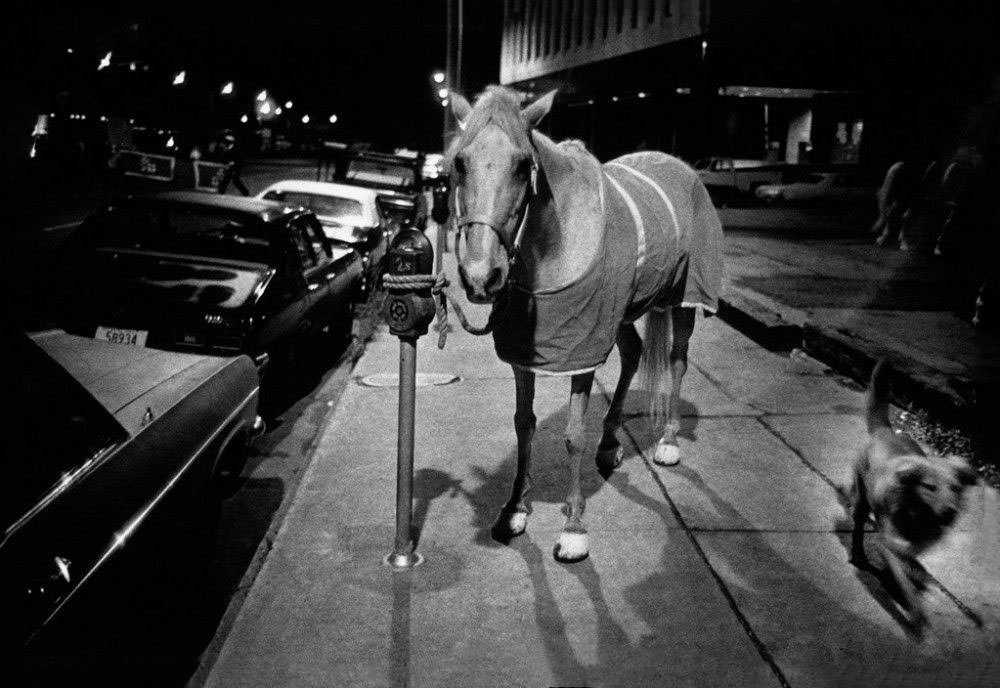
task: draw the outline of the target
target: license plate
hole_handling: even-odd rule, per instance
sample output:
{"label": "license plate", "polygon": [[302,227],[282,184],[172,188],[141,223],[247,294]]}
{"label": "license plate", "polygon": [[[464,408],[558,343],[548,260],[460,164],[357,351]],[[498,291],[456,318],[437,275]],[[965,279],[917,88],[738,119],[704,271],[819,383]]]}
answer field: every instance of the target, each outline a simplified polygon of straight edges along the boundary
{"label": "license plate", "polygon": [[99,326],[96,331],[95,338],[118,344],[144,347],[148,335],[148,331],[117,328]]}

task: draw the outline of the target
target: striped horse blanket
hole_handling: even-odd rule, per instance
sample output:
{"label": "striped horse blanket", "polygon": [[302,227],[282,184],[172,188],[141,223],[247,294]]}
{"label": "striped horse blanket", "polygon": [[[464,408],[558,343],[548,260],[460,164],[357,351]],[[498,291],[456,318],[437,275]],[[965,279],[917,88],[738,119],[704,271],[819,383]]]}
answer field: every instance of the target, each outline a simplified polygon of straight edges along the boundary
{"label": "striped horse blanket", "polygon": [[642,152],[615,159],[599,167],[599,193],[603,222],[594,223],[598,247],[591,263],[567,284],[551,289],[524,288],[533,282],[523,266],[516,263],[502,318],[493,332],[497,355],[504,361],[543,374],[564,375],[592,371],[605,362],[614,345],[620,323],[634,321],[651,308],[680,305],[716,312],[722,277],[722,229],[713,204],[696,174],[680,160],[662,153]]}

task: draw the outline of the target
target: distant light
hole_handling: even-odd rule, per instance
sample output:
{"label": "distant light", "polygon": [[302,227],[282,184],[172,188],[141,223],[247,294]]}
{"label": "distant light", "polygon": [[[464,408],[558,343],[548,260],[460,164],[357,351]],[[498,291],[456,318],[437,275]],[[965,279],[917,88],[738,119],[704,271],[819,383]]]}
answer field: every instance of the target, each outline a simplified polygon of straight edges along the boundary
{"label": "distant light", "polygon": [[442,71],[438,71],[433,74],[433,82],[440,84],[445,81],[445,75]]}
{"label": "distant light", "polygon": [[287,109],[292,109],[293,107],[293,103],[291,100],[287,100],[289,101],[286,101],[284,107]]}
{"label": "distant light", "polygon": [[332,114],[329,118],[329,120],[328,120],[330,124],[334,124],[338,121],[338,117],[336,114]]}
{"label": "distant light", "polygon": [[638,98],[643,99],[645,98],[647,94],[645,92],[641,92],[641,91],[637,93]]}
{"label": "distant light", "polygon": [[446,99],[449,93],[449,92],[448,88],[443,88],[438,89],[438,97],[441,99]]}
{"label": "distant light", "polygon": [[67,54],[73,54],[74,52],[73,48],[70,47],[66,49]]}
{"label": "distant light", "polygon": [[618,102],[619,99],[618,96],[612,96],[612,102]]}
{"label": "distant light", "polygon": [[279,106],[275,108],[275,113],[276,115],[280,115],[284,112],[283,111],[282,107]]}
{"label": "distant light", "polygon": [[310,115],[306,114],[302,116],[301,121],[304,124],[308,124],[310,121]]}
{"label": "distant light", "polygon": [[268,95],[266,90],[262,90],[257,94],[256,99],[257,101],[262,103],[266,100]]}
{"label": "distant light", "polygon": [[262,102],[259,108],[260,113],[266,115],[271,112],[271,107],[270,103],[265,101],[266,102]]}
{"label": "distant light", "polygon": [[53,112],[49,114],[51,118],[55,118],[57,113]]}
{"label": "distant light", "polygon": [[137,65],[134,61],[129,63],[129,70],[134,72],[137,68]]}
{"label": "distant light", "polygon": [[86,114],[81,114],[79,119],[86,120],[87,118]]}
{"label": "distant light", "polygon": [[706,40],[702,40],[701,45],[701,56],[704,61],[708,45],[708,41]]}
{"label": "distant light", "polygon": [[592,99],[588,99],[587,104],[590,105],[594,105],[595,101]]}
{"label": "distant light", "polygon": [[241,123],[245,124],[249,121],[249,117],[245,114],[241,116],[240,121]]}
{"label": "distant light", "polygon": [[106,116],[102,115],[100,117],[100,121],[103,122],[107,122],[108,120],[108,118]]}
{"label": "distant light", "polygon": [[221,95],[229,95],[233,94],[234,90],[234,82],[228,80],[223,86],[221,90]]}
{"label": "distant light", "polygon": [[446,107],[448,104],[448,100],[446,99],[442,99],[440,102],[442,107]]}
{"label": "distant light", "polygon": [[166,143],[166,147],[169,148],[173,148],[175,145],[175,141],[173,136],[170,136],[167,141]]}
{"label": "distant light", "polygon": [[691,93],[691,91],[690,87],[678,87],[675,89],[675,93],[681,95],[686,95]]}
{"label": "distant light", "polygon": [[111,66],[112,53],[110,50],[100,61],[97,70],[100,71]]}
{"label": "distant light", "polygon": [[186,70],[182,70],[175,74],[173,81],[173,85],[178,86],[184,84],[186,79]]}
{"label": "distant light", "polygon": [[135,123],[135,119],[129,119],[129,123],[132,125],[136,124]]}

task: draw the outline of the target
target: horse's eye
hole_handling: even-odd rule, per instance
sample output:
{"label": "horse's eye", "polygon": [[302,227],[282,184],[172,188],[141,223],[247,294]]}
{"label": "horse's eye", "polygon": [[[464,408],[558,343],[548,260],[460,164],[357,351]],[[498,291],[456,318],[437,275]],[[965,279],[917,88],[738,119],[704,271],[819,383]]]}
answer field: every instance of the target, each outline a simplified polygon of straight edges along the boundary
{"label": "horse's eye", "polygon": [[461,174],[465,174],[466,168],[465,170],[465,165],[464,160],[460,157],[456,157],[454,161],[454,166],[457,173]]}

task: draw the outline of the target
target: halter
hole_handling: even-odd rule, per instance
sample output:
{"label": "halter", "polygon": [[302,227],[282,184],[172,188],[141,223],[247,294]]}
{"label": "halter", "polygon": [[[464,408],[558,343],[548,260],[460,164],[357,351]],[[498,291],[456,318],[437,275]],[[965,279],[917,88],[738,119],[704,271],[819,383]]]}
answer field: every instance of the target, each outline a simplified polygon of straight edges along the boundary
{"label": "halter", "polygon": [[[521,237],[526,225],[529,205],[531,198],[537,194],[537,181],[538,167],[536,158],[533,154],[530,175],[530,182],[522,192],[521,198],[499,227],[484,219],[464,217],[464,210],[461,206],[461,186],[455,186],[456,226],[460,237],[467,227],[474,224],[481,224],[490,228],[497,236],[507,255],[509,263],[513,264],[516,259]],[[508,240],[502,230],[517,217],[517,228],[512,240]],[[456,255],[458,251],[458,242],[456,242]]]}

